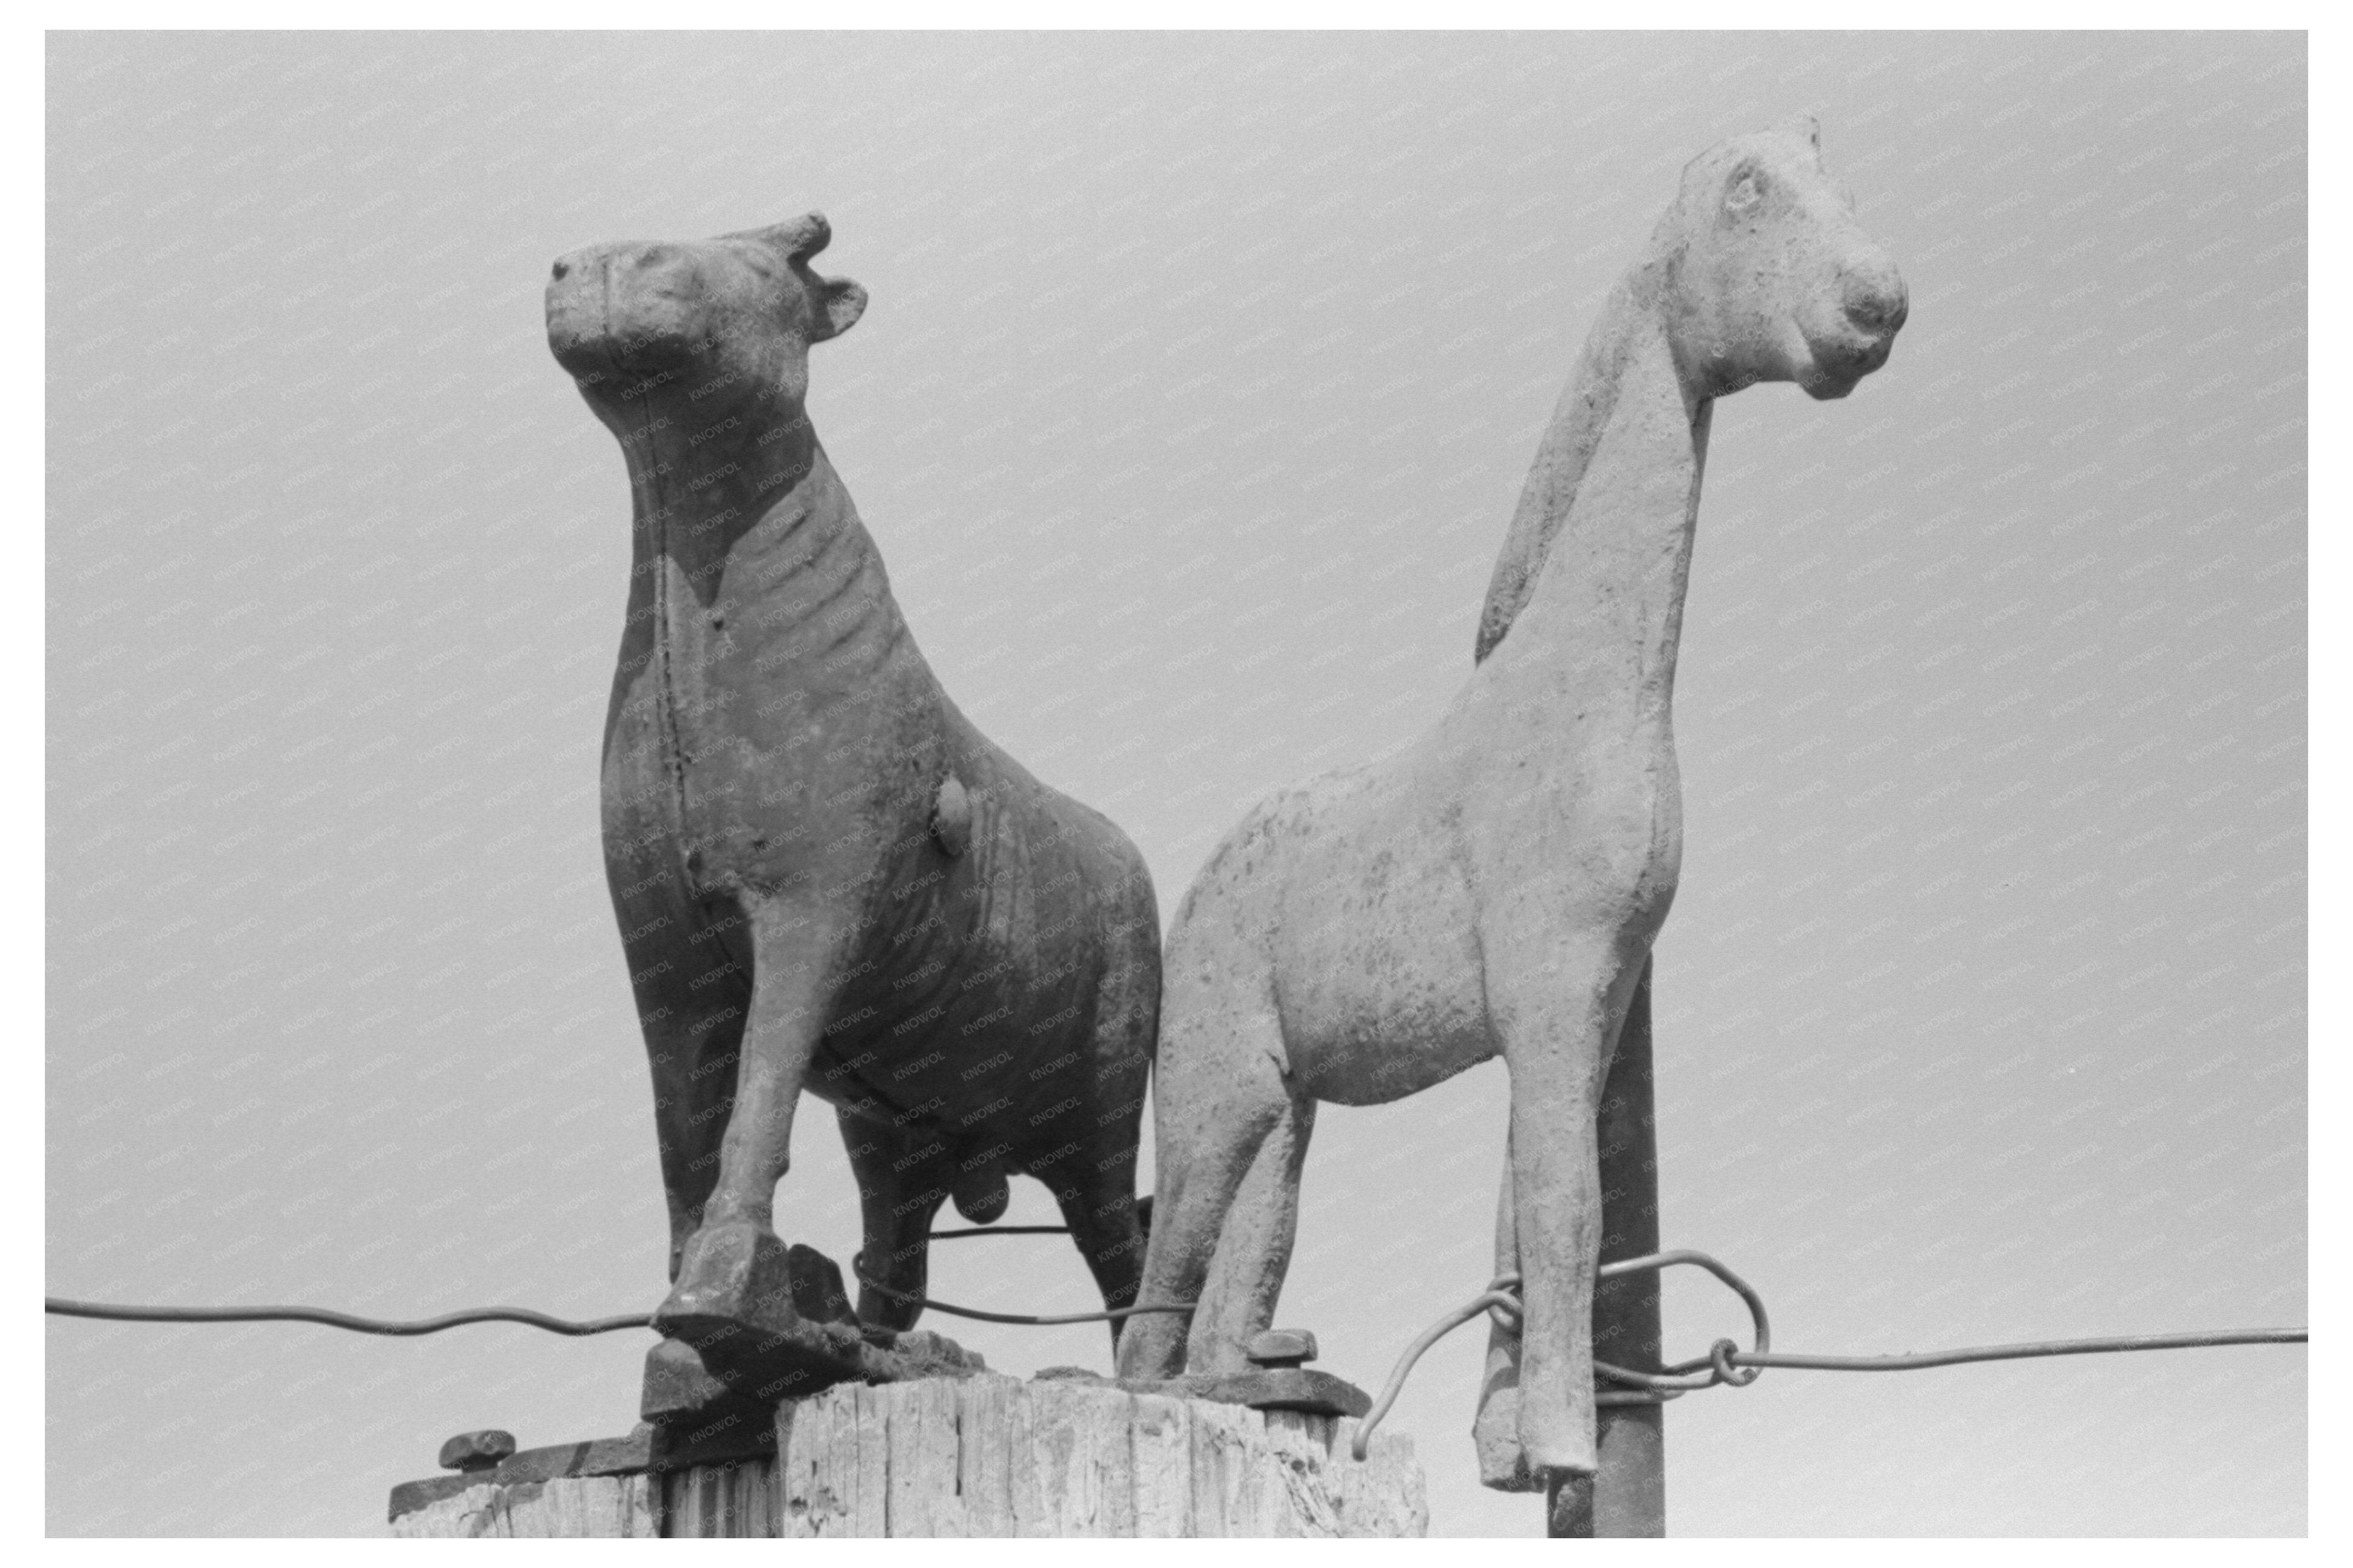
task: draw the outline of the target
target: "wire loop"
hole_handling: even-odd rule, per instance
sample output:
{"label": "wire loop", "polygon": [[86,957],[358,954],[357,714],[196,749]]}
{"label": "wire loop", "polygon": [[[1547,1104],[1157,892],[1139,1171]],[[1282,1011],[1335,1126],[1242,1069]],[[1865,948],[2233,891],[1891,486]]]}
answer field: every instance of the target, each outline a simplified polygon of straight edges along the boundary
{"label": "wire loop", "polygon": [[[1907,1371],[1989,1361],[2068,1355],[2309,1341],[2307,1328],[2222,1330],[2030,1342],[1881,1356],[1841,1357],[1772,1352],[1767,1310],[1758,1293],[1732,1270],[1704,1252],[1682,1249],[1604,1264],[1596,1272],[1600,1278],[1683,1265],[1703,1267],[1738,1294],[1750,1311],[1757,1344],[1745,1351],[1731,1339],[1717,1339],[1706,1355],[1647,1372],[1594,1361],[1596,1380],[1629,1385],[1596,1390],[1598,1407],[1664,1402],[1699,1389],[1719,1386],[1748,1387],[1767,1369],[1864,1372]],[[1366,1457],[1370,1434],[1391,1408],[1414,1364],[1440,1338],[1484,1311],[1504,1333],[1516,1333],[1522,1305],[1515,1292],[1521,1282],[1515,1272],[1498,1276],[1479,1298],[1442,1317],[1411,1343],[1398,1362],[1381,1395],[1356,1429],[1351,1446],[1357,1460]]]}

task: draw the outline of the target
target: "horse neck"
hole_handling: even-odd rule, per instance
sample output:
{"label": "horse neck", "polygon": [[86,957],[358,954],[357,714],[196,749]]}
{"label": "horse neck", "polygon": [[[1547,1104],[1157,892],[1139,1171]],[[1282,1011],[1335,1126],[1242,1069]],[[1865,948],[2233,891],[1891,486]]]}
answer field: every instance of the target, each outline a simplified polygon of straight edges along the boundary
{"label": "horse neck", "polygon": [[691,422],[646,419],[644,439],[622,440],[628,459],[635,510],[632,578],[621,661],[623,683],[651,660],[663,673],[653,689],[683,731],[733,723],[717,687],[753,678],[849,691],[892,654],[905,632],[880,556],[823,449],[804,418],[782,421],[754,408],[733,430],[707,414],[690,426],[722,433],[699,443],[679,429]]}
{"label": "horse neck", "polygon": [[1483,661],[1499,646],[1513,649],[1514,662],[1539,660],[1593,705],[1634,693],[1662,720],[1672,684],[1712,403],[1687,388],[1673,352],[1662,300],[1660,266],[1638,266],[1612,292],[1542,442],[1492,583],[1478,650]]}
{"label": "horse neck", "polygon": [[711,609],[723,596],[733,606],[772,600],[782,609],[807,593],[812,575],[830,578],[880,570],[880,562],[847,491],[805,416],[779,421],[769,409],[749,408],[731,419],[724,415],[668,419],[649,415],[635,429],[620,431],[631,482],[634,518],[633,608],[644,598],[679,599]]}

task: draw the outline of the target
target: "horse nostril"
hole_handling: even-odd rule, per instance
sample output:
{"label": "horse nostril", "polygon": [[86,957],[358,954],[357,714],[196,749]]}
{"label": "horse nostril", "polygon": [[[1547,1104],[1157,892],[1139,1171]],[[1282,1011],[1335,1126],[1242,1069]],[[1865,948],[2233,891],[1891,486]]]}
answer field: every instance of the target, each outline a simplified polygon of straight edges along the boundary
{"label": "horse nostril", "polygon": [[1907,293],[1901,281],[1890,273],[1854,272],[1844,279],[1842,302],[1848,318],[1860,329],[1873,334],[1891,333],[1901,326],[1908,312]]}
{"label": "horse nostril", "polygon": [[552,274],[554,280],[561,281],[568,275],[571,267],[566,260],[559,259],[553,264]]}

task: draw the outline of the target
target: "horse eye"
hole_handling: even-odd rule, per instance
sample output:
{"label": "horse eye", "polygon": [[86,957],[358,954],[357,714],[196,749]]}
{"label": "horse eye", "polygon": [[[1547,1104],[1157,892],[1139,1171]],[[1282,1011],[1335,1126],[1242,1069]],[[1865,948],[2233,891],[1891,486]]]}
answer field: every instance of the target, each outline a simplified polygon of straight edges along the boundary
{"label": "horse eye", "polygon": [[1744,211],[1756,205],[1761,197],[1761,183],[1757,175],[1753,172],[1743,174],[1727,193],[1725,202],[1727,207],[1735,211]]}

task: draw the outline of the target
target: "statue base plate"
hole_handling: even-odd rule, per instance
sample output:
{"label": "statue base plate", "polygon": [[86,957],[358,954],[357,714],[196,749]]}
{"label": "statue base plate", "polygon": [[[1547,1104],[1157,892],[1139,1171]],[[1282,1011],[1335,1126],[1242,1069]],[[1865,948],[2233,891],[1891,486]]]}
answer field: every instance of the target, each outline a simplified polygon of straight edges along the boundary
{"label": "statue base plate", "polygon": [[1145,1536],[1381,1537],[1427,1534],[1424,1480],[1409,1437],[1387,1428],[1373,1434],[1367,1461],[1352,1459],[1353,1420],[1282,1406],[1260,1410],[1166,1392],[1134,1392],[1103,1379],[1068,1376],[1023,1381],[987,1372],[881,1384],[845,1383],[781,1404],[769,1423],[739,1423],[695,1442],[647,1424],[622,1438],[524,1450],[484,1467],[395,1487],[389,1513],[396,1536],[713,1537]]}

